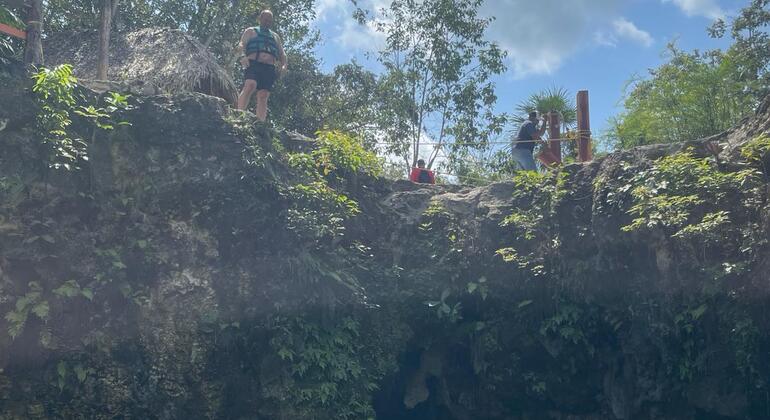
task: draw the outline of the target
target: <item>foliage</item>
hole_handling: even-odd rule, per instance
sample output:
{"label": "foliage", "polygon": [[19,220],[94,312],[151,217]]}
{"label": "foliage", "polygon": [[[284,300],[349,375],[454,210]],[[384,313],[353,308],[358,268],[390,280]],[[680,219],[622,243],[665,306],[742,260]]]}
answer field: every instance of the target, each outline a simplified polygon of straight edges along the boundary
{"label": "foliage", "polygon": [[24,24],[22,20],[18,17],[14,10],[7,6],[3,5],[0,8],[0,23],[4,24],[20,29],[24,29]]}
{"label": "foliage", "polygon": [[288,227],[304,237],[319,240],[343,235],[344,221],[359,213],[358,204],[339,190],[346,180],[358,175],[375,176],[381,174],[382,164],[375,154],[364,149],[358,139],[338,131],[319,131],[312,148],[309,152],[289,154],[289,165],[300,171],[305,182],[290,186],[287,191],[292,201],[288,213],[289,222]]}
{"label": "foliage", "polygon": [[543,320],[540,329],[540,335],[565,341],[575,346],[586,349],[589,355],[593,356],[595,349],[588,331],[593,328],[593,320],[587,315],[583,309],[576,305],[567,303],[558,306],[558,310],[550,317]]}
{"label": "foliage", "polygon": [[317,132],[316,146],[310,155],[316,165],[316,170],[325,177],[333,176],[340,179],[356,174],[361,174],[374,177],[379,176],[382,170],[382,164],[379,158],[373,153],[366,150],[357,138],[338,131],[325,130]]}
{"label": "foliage", "polygon": [[495,151],[480,151],[476,152],[466,151],[462,151],[452,155],[449,160],[449,165],[453,174],[457,176],[458,182],[463,185],[482,186],[491,183],[510,179],[517,170],[516,164],[511,158],[509,150],[503,149]]}
{"label": "foliage", "polygon": [[[577,120],[577,110],[574,97],[566,88],[560,87],[552,87],[531,95],[526,99],[517,104],[513,112],[511,120],[514,124],[511,131],[511,136],[517,136],[519,127],[527,120],[530,112],[537,112],[541,115],[551,112],[556,112],[560,115],[562,137],[567,138],[567,131],[575,127]],[[561,142],[562,152],[565,156],[576,156],[576,142]]]}
{"label": "foliage", "polygon": [[528,118],[528,113],[537,111],[540,114],[545,114],[549,112],[555,111],[559,113],[561,122],[565,130],[574,127],[577,121],[577,109],[572,96],[566,88],[560,87],[552,87],[531,95],[527,98],[516,105],[511,121],[517,125],[524,123]]}
{"label": "foliage", "polygon": [[766,135],[761,135],[745,143],[741,148],[740,155],[751,164],[761,168],[766,176],[770,176],[770,136]]}
{"label": "foliage", "polygon": [[501,227],[512,228],[520,244],[533,243],[535,248],[531,249],[529,253],[523,254],[523,250],[516,247],[501,248],[496,252],[507,262],[515,262],[522,268],[528,268],[535,276],[544,274],[546,259],[556,256],[560,243],[558,225],[555,221],[558,206],[567,192],[564,186],[566,178],[566,173],[561,171],[554,171],[543,173],[539,173],[531,171],[523,171],[516,174],[513,179],[515,190],[513,197],[516,203],[515,210],[500,222]]}
{"label": "foliage", "polygon": [[81,161],[87,160],[87,145],[80,137],[72,137],[70,126],[72,122],[70,113],[74,110],[76,103],[74,89],[77,81],[72,72],[72,67],[68,65],[62,65],[52,69],[43,68],[33,75],[34,83],[33,91],[37,94],[41,109],[37,119],[38,128],[44,136],[43,142],[48,152],[46,158],[52,168],[76,169]]}
{"label": "foliage", "polygon": [[765,0],[752,0],[749,5],[743,8],[730,23],[719,18],[709,29],[710,36],[721,39],[729,33],[733,43],[726,51],[719,50],[684,52],[672,45],[668,46],[668,61],[658,68],[650,71],[650,78],[633,81],[624,101],[625,111],[613,120],[608,137],[617,147],[626,148],[643,144],[677,142],[702,138],[718,133],[732,126],[743,117],[748,116],[770,91],[770,72],[767,64],[770,60],[770,36],[766,30],[770,21],[769,2]]}
{"label": "foliage", "polygon": [[[442,293],[439,300],[435,301],[426,301],[425,304],[430,308],[435,308],[436,314],[439,320],[446,318],[451,323],[456,323],[462,319],[462,302],[456,302],[452,305],[448,300],[451,294],[450,289],[445,289]],[[472,293],[471,290],[475,291],[477,286],[470,286],[470,284],[476,285],[476,283],[469,283],[469,293]]]}
{"label": "foliage", "polygon": [[84,104],[86,100],[74,94],[77,81],[69,64],[63,64],[52,69],[43,68],[32,75],[34,81],[33,92],[36,94],[41,111],[37,114],[37,128],[43,136],[43,145],[46,151],[45,158],[51,168],[78,169],[81,162],[88,160],[87,145],[81,134],[72,127],[73,122],[72,117],[73,113],[91,121],[98,129],[109,130],[114,129],[115,125],[126,125],[126,122],[113,122],[113,114],[118,111],[127,110],[131,108],[127,101],[128,97],[112,91],[105,99],[106,106],[102,107],[91,104]]}
{"label": "foliage", "polygon": [[[501,130],[502,118],[493,114],[492,108],[497,99],[491,77],[504,71],[504,52],[495,44],[488,41],[484,35],[491,20],[479,17],[480,0],[431,0],[427,1],[395,0],[372,23],[386,38],[386,43],[378,57],[385,70],[380,82],[382,97],[379,126],[388,152],[400,156],[407,165],[415,166],[423,144],[428,139],[456,150],[474,147],[484,148],[490,135]],[[427,163],[430,169],[440,148],[436,148]],[[365,13],[360,10],[358,16],[364,20]]]}
{"label": "foliage", "polygon": [[700,233],[701,238],[705,232],[719,232],[718,228],[729,221],[729,211],[723,211],[701,214],[695,211],[707,203],[722,203],[732,199],[738,199],[743,203],[747,203],[745,198],[732,196],[740,191],[751,191],[750,186],[756,185],[758,178],[755,170],[750,169],[734,172],[722,172],[707,158],[697,158],[687,151],[662,158],[655,163],[652,168],[639,172],[631,182],[636,186],[630,191],[636,202],[628,212],[636,217],[630,225],[624,227],[625,232],[643,229],[663,228],[674,237],[685,237]]}
{"label": "foliage", "polygon": [[344,231],[343,221],[359,213],[357,203],[346,196],[337,192],[322,181],[316,181],[305,184],[299,184],[289,187],[288,192],[293,204],[288,211],[288,228],[303,237],[316,240],[336,237],[342,235]]}
{"label": "foliage", "polygon": [[[236,46],[244,29],[257,25],[259,15],[263,9],[271,9],[274,14],[275,29],[281,36],[287,50],[309,53],[319,37],[310,25],[315,16],[312,0],[269,0],[262,2],[242,0],[217,0],[204,2],[192,0],[124,0],[119,3],[114,23],[118,31],[128,31],[148,27],[169,27],[183,30],[197,38],[212,51],[219,60],[237,76],[240,72],[237,62]],[[46,7],[46,22],[52,31],[75,30],[92,30],[98,27],[101,2],[97,0],[48,0]]]}
{"label": "foliage", "polygon": [[711,37],[720,38],[725,36],[728,29],[734,43],[726,52],[735,59],[736,68],[735,77],[744,85],[746,94],[758,101],[763,99],[770,91],[770,74],[768,64],[770,57],[770,36],[766,30],[770,22],[770,3],[766,0],[753,0],[741,10],[729,24],[719,18],[709,30]]}
{"label": "foliage", "polygon": [[375,74],[354,62],[337,66],[330,75],[321,72],[319,60],[311,54],[303,53],[289,53],[290,70],[276,86],[274,94],[270,99],[270,117],[279,127],[311,137],[318,131],[324,129],[339,130],[364,140],[365,144],[371,149],[376,137],[377,107],[380,100],[378,90],[379,83]]}
{"label": "foliage", "polygon": [[[7,63],[7,58],[14,56],[19,49],[20,42],[4,34],[0,34],[0,64],[4,64]],[[14,11],[14,10],[6,6],[0,5],[0,23],[1,23],[20,29],[24,29],[24,24]]]}
{"label": "foliage", "polygon": [[14,309],[5,314],[5,318],[8,322],[8,334],[13,338],[19,337],[31,313],[39,319],[44,322],[48,320],[49,312],[49,302],[42,297],[42,289],[39,283],[33,281],[28,284],[29,291],[24,295],[16,299]]}
{"label": "foliage", "polygon": [[750,114],[758,103],[758,98],[746,94],[747,82],[743,79],[739,53],[734,50],[725,53],[717,50],[703,53],[697,51],[690,53],[679,50],[673,43],[668,46],[668,61],[656,69],[650,71],[650,78],[633,80],[624,101],[625,111],[611,122],[609,138],[617,147],[624,148],[653,143],[667,143],[698,139],[719,133],[731,127],[742,118]]}
{"label": "foliage", "polygon": [[285,364],[285,373],[289,379],[281,389],[275,391],[274,396],[288,401],[290,406],[301,412],[311,413],[315,416],[328,417],[322,413],[327,413],[334,418],[349,419],[363,419],[374,418],[374,411],[371,404],[371,392],[377,389],[377,381],[382,378],[380,373],[367,369],[365,357],[367,344],[360,339],[360,323],[352,317],[341,317],[330,327],[325,327],[308,319],[299,317],[289,318],[276,317],[273,321],[273,336],[270,341],[270,347]]}

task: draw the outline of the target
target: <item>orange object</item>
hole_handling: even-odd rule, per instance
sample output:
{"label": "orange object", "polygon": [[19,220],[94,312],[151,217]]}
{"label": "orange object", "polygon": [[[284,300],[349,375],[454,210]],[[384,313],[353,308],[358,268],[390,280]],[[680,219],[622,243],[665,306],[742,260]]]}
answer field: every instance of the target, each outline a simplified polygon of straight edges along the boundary
{"label": "orange object", "polygon": [[559,157],[553,153],[550,149],[544,149],[537,155],[537,159],[545,166],[549,168],[558,165],[560,161]]}
{"label": "orange object", "polygon": [[0,23],[0,32],[4,33],[8,35],[13,36],[20,39],[26,39],[26,32],[22,30],[15,28],[5,24]]}
{"label": "orange object", "polygon": [[578,92],[576,100],[577,106],[577,116],[578,144],[578,162],[587,162],[592,160],[592,154],[589,107],[589,97],[587,89]]}
{"label": "orange object", "polygon": [[410,176],[411,181],[416,183],[420,183],[420,180],[419,182],[421,172],[423,171],[427,172],[429,179],[429,184],[435,184],[435,178],[434,173],[430,170],[422,168],[416,168],[418,167],[412,168],[412,170]]}

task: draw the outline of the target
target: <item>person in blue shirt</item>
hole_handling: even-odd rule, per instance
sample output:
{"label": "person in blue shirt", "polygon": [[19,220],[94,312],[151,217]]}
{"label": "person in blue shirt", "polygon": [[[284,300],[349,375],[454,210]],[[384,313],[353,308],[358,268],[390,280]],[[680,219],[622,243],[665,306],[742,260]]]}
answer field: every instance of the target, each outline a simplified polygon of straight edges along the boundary
{"label": "person in blue shirt", "polygon": [[534,148],[537,142],[545,134],[547,123],[547,118],[544,114],[542,117],[542,126],[538,128],[538,112],[530,112],[528,120],[524,122],[520,128],[516,139],[512,143],[512,152],[511,157],[517,165],[520,170],[537,171],[533,155]]}

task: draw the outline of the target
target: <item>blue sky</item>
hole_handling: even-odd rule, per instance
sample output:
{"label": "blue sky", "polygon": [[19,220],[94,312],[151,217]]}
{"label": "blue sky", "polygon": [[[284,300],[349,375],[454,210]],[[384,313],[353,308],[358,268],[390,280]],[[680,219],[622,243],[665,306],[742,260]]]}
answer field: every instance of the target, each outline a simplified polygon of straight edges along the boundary
{"label": "blue sky", "polygon": [[[664,60],[663,53],[668,42],[676,40],[680,48],[704,50],[728,46],[727,40],[714,40],[707,36],[706,29],[715,18],[732,16],[750,0],[486,0],[481,13],[496,18],[488,32],[489,39],[496,42],[508,52],[508,72],[497,78],[498,112],[509,111],[519,102],[533,93],[552,86],[563,87],[574,93],[582,88],[590,91],[592,132],[599,134],[606,128],[608,119],[622,110],[623,89],[629,79],[637,75],[647,75],[647,69],[656,67]],[[326,71],[353,59],[376,72],[378,68],[375,60],[366,58],[366,52],[375,52],[383,37],[369,27],[359,25],[351,17],[353,7],[350,0],[316,0],[317,25],[323,40],[317,51]],[[374,10],[387,6],[390,0],[359,0],[359,4]]]}

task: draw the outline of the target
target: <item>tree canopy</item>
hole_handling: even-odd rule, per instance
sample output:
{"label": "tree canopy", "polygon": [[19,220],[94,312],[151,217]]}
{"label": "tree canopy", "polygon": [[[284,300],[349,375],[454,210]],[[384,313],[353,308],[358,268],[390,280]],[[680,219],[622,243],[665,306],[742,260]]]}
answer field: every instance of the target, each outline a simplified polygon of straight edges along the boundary
{"label": "tree canopy", "polygon": [[770,90],[770,74],[767,67],[770,62],[770,37],[767,32],[767,27],[770,22],[769,0],[753,0],[749,6],[741,10],[730,23],[718,19],[708,30],[711,36],[719,38],[729,35],[734,43],[726,50],[696,51],[687,52],[680,49],[673,43],[667,46],[667,61],[659,67],[649,71],[648,77],[635,79],[630,82],[623,103],[626,110],[613,119],[608,137],[615,146],[625,148],[646,144],[676,142],[701,138],[719,133],[733,126],[741,119],[751,114]]}

